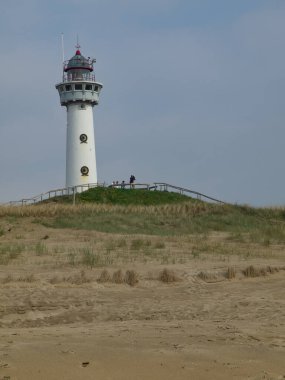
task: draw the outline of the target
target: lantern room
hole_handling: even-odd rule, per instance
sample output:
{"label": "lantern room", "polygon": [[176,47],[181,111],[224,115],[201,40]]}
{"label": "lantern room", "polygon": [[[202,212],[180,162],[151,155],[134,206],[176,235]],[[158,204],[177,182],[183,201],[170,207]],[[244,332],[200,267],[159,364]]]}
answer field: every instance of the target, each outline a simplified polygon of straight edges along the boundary
{"label": "lantern room", "polygon": [[90,57],[86,58],[82,55],[79,49],[77,49],[75,54],[71,59],[64,62],[64,67],[63,71],[64,71],[65,80],[70,81],[94,80],[96,80],[95,79],[94,75],[90,74],[93,70],[93,64],[95,61],[95,59],[90,59]]}

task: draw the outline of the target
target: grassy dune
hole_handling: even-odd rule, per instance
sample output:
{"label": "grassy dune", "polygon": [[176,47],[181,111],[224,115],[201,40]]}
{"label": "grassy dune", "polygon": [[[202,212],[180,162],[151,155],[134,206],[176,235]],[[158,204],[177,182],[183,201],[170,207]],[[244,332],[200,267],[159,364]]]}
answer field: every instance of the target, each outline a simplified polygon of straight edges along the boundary
{"label": "grassy dune", "polygon": [[[253,208],[246,206],[241,206],[206,203],[173,193],[135,191],[110,189],[96,189],[78,195],[77,204],[73,206],[67,198],[52,200],[52,202],[20,207],[0,207],[0,264],[6,265],[12,261],[17,262],[30,252],[38,257],[44,257],[46,261],[52,263],[55,257],[58,265],[66,265],[88,267],[103,266],[136,261],[141,262],[154,261],[161,264],[176,263],[183,263],[193,259],[217,255],[225,259],[231,256],[269,258],[274,256],[282,257],[285,240],[285,213],[283,208]],[[59,236],[57,244],[49,239],[49,233],[55,234],[55,230]],[[44,228],[48,241],[37,232]],[[76,236],[89,236],[86,240],[81,238],[77,241]],[[103,234],[100,238],[93,238],[94,234]],[[72,236],[67,242],[65,236]],[[12,239],[11,228],[14,233],[14,239]],[[27,239],[30,234],[34,235]]]}
{"label": "grassy dune", "polygon": [[0,216],[2,220],[12,218],[31,218],[34,222],[49,227],[61,229],[68,228],[86,230],[92,230],[109,233],[130,234],[138,234],[166,236],[197,235],[215,233],[225,233],[228,239],[239,242],[253,242],[266,245],[285,242],[285,210],[281,208],[254,208],[247,206],[226,205],[205,203],[188,197],[173,193],[154,191],[112,189],[98,188],[77,195],[77,204],[74,206],[66,202],[71,202],[71,198],[57,198],[48,203],[37,204],[32,206],[16,207],[0,207]]}

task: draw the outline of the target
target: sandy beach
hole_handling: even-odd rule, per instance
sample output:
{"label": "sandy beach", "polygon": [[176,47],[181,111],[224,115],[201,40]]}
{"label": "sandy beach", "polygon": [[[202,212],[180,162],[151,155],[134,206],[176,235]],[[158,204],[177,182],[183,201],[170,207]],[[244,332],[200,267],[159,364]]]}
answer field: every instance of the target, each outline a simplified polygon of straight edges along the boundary
{"label": "sandy beach", "polygon": [[[54,379],[96,379],[100,380],[169,379],[255,379],[285,379],[285,306],[283,249],[279,247],[272,248],[269,256],[245,258],[233,255],[225,260],[225,256],[205,254],[180,262],[158,262],[152,259],[144,261],[142,253],[131,261],[117,260],[103,267],[90,268],[70,263],[70,249],[61,254],[62,247],[73,247],[93,240],[99,243],[110,239],[110,234],[94,232],[53,229],[30,223],[14,224],[12,231],[1,237],[1,244],[22,244],[35,250],[27,248],[14,260],[0,267],[0,379],[23,380]],[[104,268],[111,274],[120,269],[124,272],[131,268],[138,276],[138,281],[133,287],[125,283],[98,282]],[[257,268],[276,268],[265,274],[254,277],[244,277],[243,270],[250,265]],[[175,273],[176,281],[165,283],[159,280],[159,274],[165,268]],[[233,279],[226,278],[225,273],[229,265],[237,272]],[[165,239],[165,249],[174,244],[172,239]],[[199,273],[206,273],[208,277],[203,279]],[[41,251],[37,245],[39,240],[42,245]]]}

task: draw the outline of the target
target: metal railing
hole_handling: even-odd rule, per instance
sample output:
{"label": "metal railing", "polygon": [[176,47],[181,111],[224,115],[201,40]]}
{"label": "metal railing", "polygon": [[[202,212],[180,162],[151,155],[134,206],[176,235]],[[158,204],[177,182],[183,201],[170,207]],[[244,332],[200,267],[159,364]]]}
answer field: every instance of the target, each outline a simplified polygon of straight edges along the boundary
{"label": "metal railing", "polygon": [[82,81],[87,81],[96,82],[95,75],[96,74],[86,73],[69,73],[63,75],[63,79],[62,82]]}
{"label": "metal railing", "polygon": [[78,185],[73,187],[69,187],[57,189],[54,189],[44,193],[42,193],[33,197],[29,198],[24,198],[18,201],[11,201],[5,204],[6,205],[20,205],[24,206],[25,205],[29,205],[33,204],[47,200],[58,197],[59,196],[71,195],[75,196],[76,194],[87,190],[91,188],[100,187],[106,187],[105,183],[101,184],[97,183],[90,183],[88,184]]}
{"label": "metal railing", "polygon": [[70,187],[55,189],[49,191],[30,198],[24,198],[18,201],[11,201],[3,205],[8,205],[13,206],[22,205],[20,206],[35,204],[47,200],[61,196],[72,195],[73,197],[73,203],[75,203],[75,198],[76,194],[87,190],[91,188],[102,187],[108,187],[122,189],[138,189],[152,191],[169,191],[176,192],[182,195],[195,195],[198,200],[202,200],[214,202],[223,204],[227,204],[227,203],[217,199],[196,191],[189,189],[173,185],[167,183],[157,182],[152,183],[154,184],[144,183],[126,183],[125,182],[108,185],[105,183],[92,183]]}
{"label": "metal railing", "polygon": [[110,187],[120,189],[137,189],[148,190],[152,190],[154,186],[148,183],[128,183],[122,182],[120,183],[116,183],[109,186]]}
{"label": "metal railing", "polygon": [[208,201],[208,200],[219,203],[224,204],[226,204],[226,202],[219,200],[215,198],[211,197],[199,192],[189,189],[181,187],[180,187],[166,183],[159,183],[155,182],[154,184],[156,188],[156,190],[164,191],[168,191],[168,189],[174,190],[182,195],[186,194],[191,194],[195,195],[197,199],[201,200],[204,199]]}

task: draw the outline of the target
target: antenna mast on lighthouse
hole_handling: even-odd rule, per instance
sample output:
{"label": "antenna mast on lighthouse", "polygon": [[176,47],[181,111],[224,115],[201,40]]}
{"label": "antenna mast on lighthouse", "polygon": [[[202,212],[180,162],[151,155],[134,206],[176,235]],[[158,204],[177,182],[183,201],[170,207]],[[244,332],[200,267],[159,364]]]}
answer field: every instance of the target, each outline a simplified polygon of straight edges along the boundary
{"label": "antenna mast on lighthouse", "polygon": [[61,38],[62,52],[62,62],[63,64],[65,60],[64,49],[64,35],[65,34],[61,33]]}

